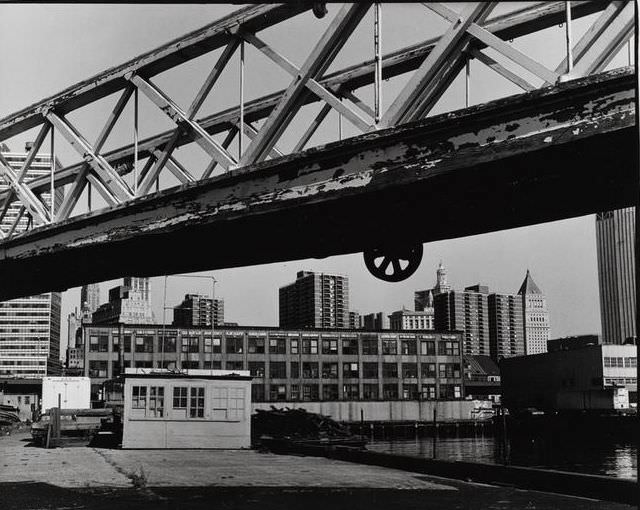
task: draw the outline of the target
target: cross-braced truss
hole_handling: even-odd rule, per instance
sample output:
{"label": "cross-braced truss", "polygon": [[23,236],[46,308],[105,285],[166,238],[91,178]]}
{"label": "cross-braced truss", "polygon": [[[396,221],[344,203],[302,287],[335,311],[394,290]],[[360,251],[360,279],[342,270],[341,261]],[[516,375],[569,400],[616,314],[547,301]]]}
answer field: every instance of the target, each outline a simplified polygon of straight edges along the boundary
{"label": "cross-braced truss", "polygon": [[[7,186],[0,194],[0,239],[7,240],[23,231],[15,227],[24,215],[31,229],[61,221],[87,211],[77,205],[86,188],[95,190],[109,206],[119,205],[156,191],[161,173],[168,172],[184,185],[285,154],[278,143],[300,109],[308,103],[321,102],[323,106],[293,146],[293,153],[304,149],[332,109],[361,132],[396,126],[426,117],[471,59],[482,63],[524,91],[602,72],[633,35],[634,27],[634,7],[631,1],[585,1],[567,2],[540,2],[524,4],[508,14],[492,17],[496,2],[476,2],[459,5],[459,13],[443,4],[426,3],[421,7],[444,19],[449,25],[441,36],[382,56],[380,48],[381,4],[364,2],[342,5],[300,67],[262,39],[260,32],[313,8],[311,3],[249,6],[195,32],[72,87],[55,96],[0,120],[0,141],[40,126],[30,153],[17,171],[0,152],[0,176]],[[292,77],[287,89],[245,103],[242,98],[239,105],[199,118],[198,112],[237,53],[243,63],[244,45],[250,45]],[[131,107],[138,123],[138,97],[140,92],[176,125],[173,129],[140,141],[135,131],[133,143],[107,152],[101,151],[126,108]],[[222,52],[186,111],[154,82],[153,77],[218,48]],[[552,70],[516,48],[510,41],[561,23],[567,23],[566,57]],[[371,8],[375,9],[373,58],[327,75],[327,70]],[[28,168],[47,139],[59,134],[79,155],[82,162],[62,167],[51,157],[51,175],[25,180]],[[68,117],[70,113],[115,93],[120,95],[94,142],[88,141]],[[176,149],[187,144],[197,144],[209,157],[211,162],[198,172],[186,168],[173,155]],[[385,98],[386,110],[381,107],[380,81],[407,73],[412,75],[394,98]],[[571,21],[593,14],[595,20],[581,38],[572,42],[569,30]],[[359,89],[374,84],[374,104],[368,104],[357,96]],[[4,217],[12,206],[18,209],[17,217],[9,225]],[[236,139],[241,150],[235,156],[229,148]],[[46,197],[64,191],[61,202]],[[215,136],[224,133],[224,140],[217,142]]]}

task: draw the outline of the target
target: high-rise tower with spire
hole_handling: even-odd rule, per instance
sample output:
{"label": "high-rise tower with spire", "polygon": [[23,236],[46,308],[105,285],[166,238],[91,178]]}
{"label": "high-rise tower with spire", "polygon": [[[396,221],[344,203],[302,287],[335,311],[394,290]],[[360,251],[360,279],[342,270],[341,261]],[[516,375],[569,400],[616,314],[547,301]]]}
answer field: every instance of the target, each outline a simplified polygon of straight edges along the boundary
{"label": "high-rise tower with spire", "polygon": [[529,270],[527,268],[527,273],[517,295],[521,296],[524,315],[525,351],[527,355],[547,352],[547,342],[550,337],[549,316],[546,303],[546,298],[534,281]]}
{"label": "high-rise tower with spire", "polygon": [[441,260],[439,266],[437,270],[437,276],[436,285],[433,289],[433,296],[443,293],[450,292],[451,288],[447,281],[447,271]]}
{"label": "high-rise tower with spire", "polygon": [[451,288],[447,281],[447,271],[441,260],[436,273],[436,285],[431,289],[422,290],[414,292],[414,307],[416,311],[426,311],[430,309],[433,310],[434,302],[434,297],[439,294],[449,292]]}

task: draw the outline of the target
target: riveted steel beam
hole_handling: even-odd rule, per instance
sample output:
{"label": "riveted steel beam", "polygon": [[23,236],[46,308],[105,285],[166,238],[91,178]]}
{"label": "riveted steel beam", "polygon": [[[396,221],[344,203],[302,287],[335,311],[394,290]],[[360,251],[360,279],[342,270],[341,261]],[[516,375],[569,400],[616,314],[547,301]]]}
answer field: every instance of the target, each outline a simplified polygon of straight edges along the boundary
{"label": "riveted steel beam", "polygon": [[470,26],[476,22],[483,22],[495,6],[494,2],[481,3],[477,2],[467,6],[451,24],[420,67],[414,74],[390,106],[380,121],[379,126],[384,127],[389,127],[421,117],[427,110],[427,104],[434,104],[445,87],[459,71],[462,60],[466,60],[463,51],[468,46],[469,38],[467,31]]}
{"label": "riveted steel beam", "polygon": [[50,110],[45,116],[70,144],[92,168],[103,183],[119,201],[126,201],[134,197],[130,188],[122,178],[111,166],[103,156],[99,155],[96,151],[72,125],[64,118],[59,116]]}
{"label": "riveted steel beam", "polygon": [[311,52],[287,90],[283,94],[280,100],[260,129],[258,135],[251,143],[240,160],[240,166],[263,160],[286,128],[301,106],[301,99],[310,79],[315,79],[321,76],[331,63],[371,5],[371,2],[362,2],[342,7]]}
{"label": "riveted steel beam", "polygon": [[[90,166],[86,162],[78,172],[70,190],[66,193],[57,215],[57,220],[64,220],[68,218],[71,212],[77,203],[87,183],[87,176],[90,170]],[[96,140],[94,147],[95,152],[99,153],[123,111],[130,98],[133,93],[133,87],[127,87],[120,96],[118,100]],[[109,204],[114,196],[113,193],[109,193],[110,197]]]}
{"label": "riveted steel beam", "polygon": [[[635,74],[630,70],[619,70],[581,79],[352,138],[315,149],[231,171],[219,176],[59,223],[36,229],[1,244],[0,259],[0,299],[119,277],[125,274],[152,275],[240,266],[356,252],[375,247],[381,240],[416,243],[462,236],[588,214],[596,211],[632,205],[636,201],[637,161],[632,149],[637,146]],[[436,222],[398,222],[398,218],[422,214],[425,202],[435,208],[450,211]],[[180,256],[185,247],[204,237],[215,238],[220,251],[197,250],[188,257]],[[71,263],[75,271],[59,270]],[[362,228],[352,229],[354,221]]]}

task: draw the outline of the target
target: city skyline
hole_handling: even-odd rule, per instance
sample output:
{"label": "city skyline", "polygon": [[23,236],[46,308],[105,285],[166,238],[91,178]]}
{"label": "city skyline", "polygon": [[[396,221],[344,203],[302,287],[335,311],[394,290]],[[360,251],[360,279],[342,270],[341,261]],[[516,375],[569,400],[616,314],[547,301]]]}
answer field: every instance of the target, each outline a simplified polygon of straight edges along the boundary
{"label": "city skyline", "polygon": [[[514,296],[519,293],[526,282],[531,280],[530,270],[527,269],[519,291],[505,292],[485,284],[484,280],[473,285],[466,285],[459,287],[449,284],[446,291],[452,291],[461,292],[469,288],[479,286],[487,289],[487,294],[500,294]],[[357,312],[361,316],[378,313],[383,313],[387,319],[395,312],[403,310],[413,311],[415,306],[404,304],[397,308],[392,307],[379,310],[363,311],[354,309],[351,305],[347,307],[349,312]],[[196,292],[191,290],[187,290],[183,297],[179,297],[177,302],[173,305],[168,299],[166,304],[167,308],[171,308],[177,310],[189,295],[198,295],[198,297],[210,300],[210,295],[205,292]],[[267,323],[244,323],[236,320],[232,321],[242,326],[261,327],[259,326],[272,327],[278,327],[278,320],[277,317],[275,323],[271,324]],[[301,270],[296,273],[317,273],[318,276],[329,276],[346,278],[349,282],[349,274],[343,274],[337,275],[305,270]],[[433,274],[442,272],[449,273],[447,268],[441,259]],[[148,297],[149,301],[153,301],[155,296],[153,290],[148,290]],[[155,324],[162,324],[160,318],[163,314],[155,314],[156,319]],[[216,301],[225,302],[225,298],[217,293],[216,296]],[[111,286],[111,282],[117,282],[118,280],[108,281],[97,285]],[[278,290],[293,285],[294,282],[278,286]],[[433,288],[437,287],[437,276],[433,277]],[[347,289],[348,297],[349,303],[352,298],[351,292]],[[167,317],[166,324],[170,323],[170,317]],[[274,310],[279,311],[279,306],[276,306]],[[190,284],[185,284],[187,289]],[[176,280],[167,280],[171,282]],[[541,293],[546,296],[545,292]],[[153,279],[148,280],[153,281]]]}

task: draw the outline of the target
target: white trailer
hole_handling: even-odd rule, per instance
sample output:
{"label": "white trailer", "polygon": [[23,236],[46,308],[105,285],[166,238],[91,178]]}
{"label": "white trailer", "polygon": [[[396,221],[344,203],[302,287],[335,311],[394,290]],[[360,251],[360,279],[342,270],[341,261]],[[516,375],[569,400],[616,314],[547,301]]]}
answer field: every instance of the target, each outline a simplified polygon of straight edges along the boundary
{"label": "white trailer", "polygon": [[42,411],[43,413],[50,409],[59,405],[63,409],[90,409],[90,379],[87,377],[43,377],[42,386]]}

